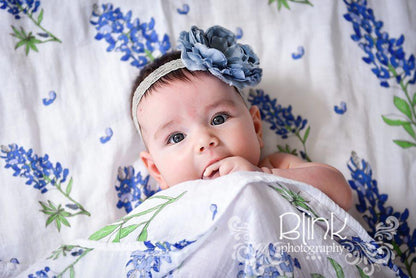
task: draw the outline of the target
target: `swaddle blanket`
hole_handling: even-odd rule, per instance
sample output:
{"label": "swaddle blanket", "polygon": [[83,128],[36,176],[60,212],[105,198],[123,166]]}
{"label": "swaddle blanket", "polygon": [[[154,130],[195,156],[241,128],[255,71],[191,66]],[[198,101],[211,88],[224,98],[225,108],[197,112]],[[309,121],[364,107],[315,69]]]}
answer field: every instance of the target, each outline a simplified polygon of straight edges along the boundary
{"label": "swaddle blanket", "polygon": [[[67,275],[81,277],[275,277],[363,277],[364,273],[378,277],[395,277],[390,259],[393,251],[372,239],[358,223],[324,194],[309,185],[267,174],[252,172],[237,172],[211,181],[201,180],[186,182],[154,195],[129,214],[113,224],[107,225],[90,236],[89,240],[77,240],[61,246],[51,253],[49,258],[29,268],[21,277],[26,277],[41,271],[50,276]],[[390,234],[383,231],[380,239]]]}
{"label": "swaddle blanket", "polygon": [[[195,25],[205,30],[214,25],[220,25],[234,32],[239,43],[250,45],[259,57],[263,73],[262,83],[246,93],[249,105],[258,105],[262,119],[265,156],[278,151],[288,152],[308,160],[329,164],[342,172],[353,190],[353,206],[349,212],[377,242],[376,236],[393,216],[400,222],[393,238],[383,240],[393,248],[400,276],[416,277],[416,66],[416,1],[412,0],[195,0],[173,1],[159,0],[57,1],[35,0],[0,0],[0,277],[14,277],[32,265],[52,255],[51,250],[65,244],[69,245],[53,254],[57,259],[30,268],[32,276],[52,276],[65,270],[51,265],[69,259],[65,276],[70,276],[72,263],[77,277],[88,277],[84,264],[93,270],[110,265],[111,259],[92,261],[99,249],[90,252],[74,245],[74,239],[86,239],[101,228],[125,216],[158,190],[156,182],[151,178],[138,155],[145,148],[132,123],[129,100],[133,82],[144,66],[167,51],[176,50],[179,33]],[[291,254],[293,260],[297,258],[302,268],[294,267],[295,276],[308,269],[307,264],[319,262],[302,258],[305,253]],[[148,236],[154,246],[155,223],[164,213],[164,208],[148,226]],[[113,267],[121,267],[127,275],[131,251]],[[217,213],[212,223],[217,222],[224,211],[217,200]],[[326,258],[321,263],[326,272],[334,269]],[[165,207],[170,210],[191,194],[189,190],[182,199]],[[127,244],[135,250],[146,247],[134,241]],[[128,235],[136,238],[143,227],[139,226]],[[330,256],[345,269],[345,259]],[[108,235],[95,244],[115,240]],[[196,247],[200,239],[180,251]],[[169,220],[178,225],[180,217],[176,216]],[[170,265],[162,258],[161,270]],[[260,242],[278,242],[275,237]],[[217,232],[203,238],[212,240]],[[295,218],[288,214],[283,221]],[[163,199],[150,199],[155,204]],[[175,243],[170,237],[162,239]],[[188,241],[197,240],[186,235]],[[111,236],[120,230],[116,227]],[[240,215],[241,221],[249,221]],[[128,239],[127,235],[118,246]],[[158,194],[171,194],[167,191]]]}

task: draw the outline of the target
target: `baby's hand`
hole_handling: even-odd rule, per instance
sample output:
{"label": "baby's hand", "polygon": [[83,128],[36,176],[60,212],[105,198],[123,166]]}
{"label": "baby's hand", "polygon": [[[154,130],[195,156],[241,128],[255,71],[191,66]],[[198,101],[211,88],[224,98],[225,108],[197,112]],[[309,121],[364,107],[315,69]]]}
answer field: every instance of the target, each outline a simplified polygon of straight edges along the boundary
{"label": "baby's hand", "polygon": [[260,168],[254,165],[247,160],[241,157],[237,156],[228,157],[214,163],[206,168],[203,174],[203,179],[210,178],[215,178],[219,176],[223,176],[237,171],[262,171]]}

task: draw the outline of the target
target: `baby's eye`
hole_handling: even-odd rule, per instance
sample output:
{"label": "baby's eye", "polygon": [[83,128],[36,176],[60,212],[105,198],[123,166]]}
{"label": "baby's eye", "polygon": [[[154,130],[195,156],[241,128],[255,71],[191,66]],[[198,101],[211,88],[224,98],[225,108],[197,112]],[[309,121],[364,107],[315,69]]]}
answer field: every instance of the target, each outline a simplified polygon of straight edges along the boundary
{"label": "baby's eye", "polygon": [[214,117],[211,122],[211,125],[220,125],[224,123],[229,117],[230,116],[224,113],[221,114],[219,114]]}
{"label": "baby's eye", "polygon": [[185,137],[186,136],[182,133],[176,133],[169,136],[168,141],[169,144],[176,144],[182,141]]}

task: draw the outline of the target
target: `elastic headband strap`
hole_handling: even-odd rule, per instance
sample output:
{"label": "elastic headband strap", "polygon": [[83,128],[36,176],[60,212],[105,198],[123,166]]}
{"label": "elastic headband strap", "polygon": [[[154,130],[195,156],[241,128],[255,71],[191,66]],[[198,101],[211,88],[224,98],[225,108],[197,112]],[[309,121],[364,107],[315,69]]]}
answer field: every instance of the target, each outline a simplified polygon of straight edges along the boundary
{"label": "elastic headband strap", "polygon": [[169,73],[178,69],[186,68],[181,59],[176,59],[168,62],[164,64],[155,70],[146,77],[139,85],[134,92],[131,110],[132,112],[132,117],[137,130],[140,136],[141,136],[140,128],[137,117],[137,108],[140,101],[143,96],[148,89],[157,81],[161,78]]}

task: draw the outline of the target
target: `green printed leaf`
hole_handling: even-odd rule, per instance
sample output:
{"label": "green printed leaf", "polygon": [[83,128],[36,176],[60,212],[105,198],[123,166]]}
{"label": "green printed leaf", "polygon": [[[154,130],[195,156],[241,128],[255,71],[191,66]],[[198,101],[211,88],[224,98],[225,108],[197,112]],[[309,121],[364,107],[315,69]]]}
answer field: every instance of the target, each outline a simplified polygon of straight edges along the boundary
{"label": "green printed leaf", "polygon": [[290,146],[287,144],[286,143],[285,147],[278,145],[277,146],[277,147],[280,153],[281,152],[287,153],[297,156],[298,154],[296,149],[290,150]]}
{"label": "green printed leaf", "polygon": [[146,241],[147,239],[148,234],[146,225],[142,230],[137,240],[140,241]]}
{"label": "green printed leaf", "polygon": [[55,220],[56,225],[58,230],[58,232],[60,232],[61,226],[61,222],[60,222],[58,217],[56,217]]}
{"label": "green printed leaf", "polygon": [[403,125],[403,127],[412,138],[416,139],[416,135],[414,130],[413,129],[412,125],[409,123],[407,123]]}
{"label": "green printed leaf", "polygon": [[53,203],[49,200],[48,201],[49,207],[54,210],[56,211],[57,209]]}
{"label": "green printed leaf", "polygon": [[311,278],[326,278],[322,275],[317,273],[312,273],[311,276]]}
{"label": "green printed leaf", "polygon": [[405,149],[405,148],[416,147],[416,143],[410,142],[411,141],[401,140],[393,140],[394,144],[395,143],[399,146]]}
{"label": "green printed leaf", "polygon": [[390,119],[382,115],[382,118],[385,123],[391,126],[398,126],[403,125],[410,122],[406,121],[405,121],[397,119]]}
{"label": "green printed leaf", "polygon": [[137,228],[140,224],[133,224],[121,229],[119,235],[120,233],[119,239],[121,239],[127,236]]}
{"label": "green printed leaf", "polygon": [[41,201],[39,201],[39,202],[42,207],[44,211],[44,212],[49,210],[49,206],[48,208],[47,205]]}
{"label": "green printed leaf", "polygon": [[43,14],[44,10],[42,8],[40,12],[40,13],[37,19],[37,23],[40,24],[42,22],[43,18]]}
{"label": "green printed leaf", "polygon": [[329,257],[328,258],[328,259],[330,262],[336,273],[336,277],[339,278],[344,278],[345,276],[342,268],[340,264],[339,266],[339,263],[338,263],[333,259]]}
{"label": "green printed leaf", "polygon": [[286,8],[289,10],[290,10],[290,8],[287,2],[287,0],[278,0],[278,7],[279,11],[280,9],[282,5],[282,3],[285,7]]}
{"label": "green printed leaf", "polygon": [[358,269],[358,270],[361,278],[369,278],[369,276],[365,274],[363,270],[358,266],[355,267]]}
{"label": "green printed leaf", "polygon": [[115,243],[119,243],[120,241],[120,239],[121,229],[119,229],[115,237],[112,242]]}
{"label": "green printed leaf", "polygon": [[307,129],[306,130],[306,131],[304,135],[303,142],[307,142],[306,141],[309,135],[310,130],[310,126],[309,125]]}
{"label": "green printed leaf", "polygon": [[65,226],[70,227],[71,227],[70,224],[66,218],[61,215],[59,216],[58,217],[58,218],[62,224],[63,223]]}
{"label": "green printed leaf", "polygon": [[46,222],[46,227],[50,224],[56,219],[58,215],[56,214],[54,214],[49,217],[48,218]]}
{"label": "green printed leaf", "polygon": [[70,278],[74,278],[75,276],[74,266],[72,264],[69,270],[70,270]]}
{"label": "green printed leaf", "polygon": [[399,97],[395,96],[394,99],[394,104],[396,107],[398,109],[410,119],[412,118],[411,114],[411,110],[409,104],[403,99]]}
{"label": "green printed leaf", "polygon": [[13,26],[11,26],[14,33],[12,34],[11,35],[15,37],[20,39],[24,39],[24,38],[21,34],[17,28],[12,25]]}
{"label": "green printed leaf", "polygon": [[93,234],[88,238],[91,240],[99,240],[107,236],[116,230],[120,225],[116,225],[118,224],[114,225],[110,225],[106,226]]}
{"label": "green printed leaf", "polygon": [[416,106],[416,91],[413,95],[412,106]]}
{"label": "green printed leaf", "polygon": [[150,197],[147,199],[157,199],[155,198],[159,199],[163,199],[170,200],[175,199],[169,196],[157,195],[156,196],[154,195]]}
{"label": "green printed leaf", "polygon": [[66,188],[66,195],[70,195],[72,188],[73,181],[72,177],[71,177],[68,184]]}

